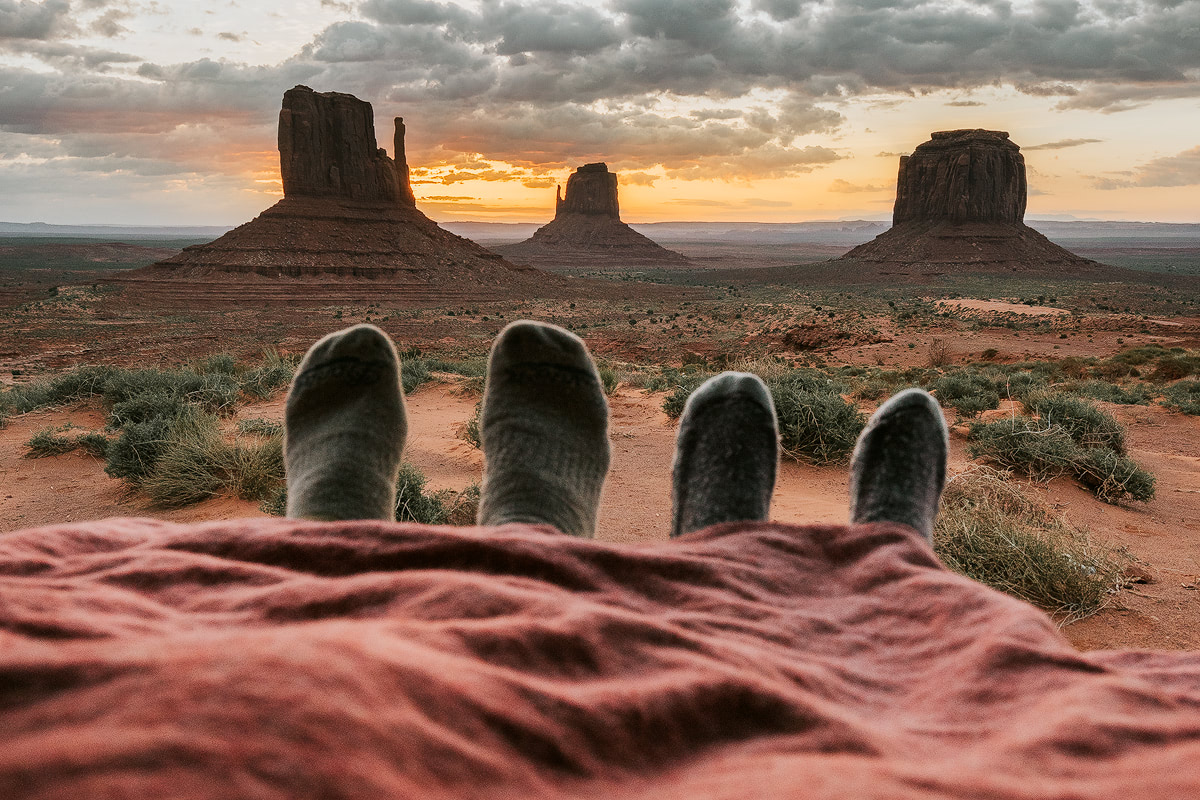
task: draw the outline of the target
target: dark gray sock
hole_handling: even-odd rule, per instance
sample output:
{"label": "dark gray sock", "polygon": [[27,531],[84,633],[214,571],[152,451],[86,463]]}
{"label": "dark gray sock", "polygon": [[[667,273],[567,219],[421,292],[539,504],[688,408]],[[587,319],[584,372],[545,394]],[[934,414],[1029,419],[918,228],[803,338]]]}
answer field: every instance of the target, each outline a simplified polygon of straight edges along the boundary
{"label": "dark gray sock", "polygon": [[575,335],[554,325],[520,320],[507,326],[496,339],[491,351],[479,429],[485,461],[478,520],[480,525],[498,525],[513,522],[550,524],[568,535],[594,537],[601,490],[609,467],[608,408],[599,376],[584,343]]}
{"label": "dark gray sock", "polygon": [[325,520],[360,519],[395,520],[396,479],[407,431],[404,401],[399,379],[399,361],[390,338],[375,326],[359,325],[326,336],[310,348],[299,367],[286,401],[284,445],[288,517]]}
{"label": "dark gray sock", "polygon": [[779,455],[777,420],[770,392],[760,379],[748,373],[725,372],[708,380],[689,397],[680,420],[673,470],[672,512],[672,538],[720,522],[767,520],[774,486]]}
{"label": "dark gray sock", "polygon": [[896,394],[875,412],[857,442],[851,465],[851,523],[890,521],[911,526],[928,539],[932,538],[933,527],[944,483],[948,449],[948,434],[941,410],[936,400],[925,391],[913,388]]}

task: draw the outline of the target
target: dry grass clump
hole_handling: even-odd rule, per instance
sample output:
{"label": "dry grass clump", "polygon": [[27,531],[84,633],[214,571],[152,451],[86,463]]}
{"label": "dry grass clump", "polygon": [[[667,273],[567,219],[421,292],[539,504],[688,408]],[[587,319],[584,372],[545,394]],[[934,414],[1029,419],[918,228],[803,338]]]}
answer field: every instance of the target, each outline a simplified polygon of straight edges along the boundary
{"label": "dry grass clump", "polygon": [[950,479],[943,495],[934,533],[934,549],[947,567],[998,590],[1027,601],[1053,614],[1062,625],[1099,612],[1123,586],[1123,556],[1091,541],[1083,531],[1074,528],[1014,482],[1008,472],[980,466]]}

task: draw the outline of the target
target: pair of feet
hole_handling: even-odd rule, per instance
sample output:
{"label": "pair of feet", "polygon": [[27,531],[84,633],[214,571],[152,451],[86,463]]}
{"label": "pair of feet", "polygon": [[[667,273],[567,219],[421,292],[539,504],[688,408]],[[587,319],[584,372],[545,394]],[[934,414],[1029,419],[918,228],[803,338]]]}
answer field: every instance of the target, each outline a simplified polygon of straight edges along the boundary
{"label": "pair of feet", "polygon": [[[609,467],[608,408],[596,369],[581,339],[553,325],[524,321],[507,326],[492,345],[480,426],[485,465],[478,524],[546,523],[569,535],[593,536],[601,491]],[[397,355],[390,339],[374,326],[361,325],[327,336],[312,347],[300,365],[287,400],[285,455],[289,517],[325,520],[394,518],[396,479],[407,431]],[[707,381],[689,398],[681,418],[673,469],[672,537],[722,522],[766,520],[779,460],[775,412],[769,391],[756,376],[728,371]],[[930,537],[944,478],[947,433],[937,403],[921,390],[907,390],[880,407],[861,436],[853,459],[851,479],[851,522],[902,522]]]}

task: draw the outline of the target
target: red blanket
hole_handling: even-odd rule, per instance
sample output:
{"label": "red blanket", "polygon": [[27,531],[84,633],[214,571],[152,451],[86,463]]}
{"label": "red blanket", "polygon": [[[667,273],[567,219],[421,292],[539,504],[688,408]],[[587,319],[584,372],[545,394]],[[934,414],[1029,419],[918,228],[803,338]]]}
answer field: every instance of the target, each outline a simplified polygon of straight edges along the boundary
{"label": "red blanket", "polygon": [[727,525],[662,544],[631,546],[573,540],[517,524],[487,531],[394,524],[252,520],[180,526],[145,520],[112,520],[22,531],[0,536],[0,798],[303,798],[748,797],[1179,798],[1200,796],[1200,654],[1075,651],[1036,609],[945,571],[914,532],[896,526]]}

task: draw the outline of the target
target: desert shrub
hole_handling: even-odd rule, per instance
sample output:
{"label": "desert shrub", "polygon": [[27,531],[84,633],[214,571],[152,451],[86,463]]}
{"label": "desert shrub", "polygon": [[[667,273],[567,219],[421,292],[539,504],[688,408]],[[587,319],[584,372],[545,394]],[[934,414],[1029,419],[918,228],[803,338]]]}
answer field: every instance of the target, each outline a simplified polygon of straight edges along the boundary
{"label": "desert shrub", "polygon": [[414,391],[417,387],[431,379],[431,372],[424,359],[418,357],[403,360],[401,364],[401,382],[403,389],[406,394]]}
{"label": "desert shrub", "polygon": [[1105,502],[1117,503],[1127,498],[1147,503],[1154,498],[1156,481],[1152,474],[1142,469],[1129,457],[1108,448],[1085,449],[1072,465],[1072,470],[1078,481]]}
{"label": "desert shrub", "polygon": [[1115,418],[1084,399],[1057,392],[1035,392],[1027,395],[1022,402],[1030,412],[1039,416],[1044,424],[1061,426],[1077,444],[1084,448],[1107,447],[1118,453],[1125,453],[1125,429]]}
{"label": "desert shrub", "polygon": [[106,457],[109,441],[108,437],[96,432],[86,432],[75,437],[76,448],[82,450],[90,455],[98,458],[102,458]]}
{"label": "desert shrub", "polygon": [[113,367],[97,366],[82,366],[48,380],[11,388],[0,397],[0,404],[18,413],[24,413],[40,408],[64,404],[102,393],[105,383],[114,371]]}
{"label": "desert shrub", "polygon": [[981,467],[949,479],[943,494],[934,532],[934,548],[942,562],[955,571],[1045,609],[1065,623],[1092,615],[1102,608],[1123,584],[1121,558],[1091,542],[1083,532],[1072,528],[1013,482],[1009,473]]}
{"label": "desert shrub", "polygon": [[446,372],[472,378],[481,378],[486,375],[487,367],[487,359],[482,357],[457,360],[446,360],[435,358],[425,358],[426,367],[432,372]]}
{"label": "desert shrub", "polygon": [[775,391],[802,391],[839,394],[850,391],[850,387],[843,381],[835,379],[820,370],[809,368],[788,370],[774,375],[760,375]]}
{"label": "desert shrub", "polygon": [[1190,415],[1200,415],[1200,380],[1185,380],[1172,385],[1165,390],[1162,405],[1166,406]]}
{"label": "desert shrub", "polygon": [[195,364],[195,371],[201,374],[215,374],[234,375],[239,370],[236,358],[228,353],[216,353],[210,355]]}
{"label": "desert shrub", "polygon": [[1148,403],[1152,395],[1144,385],[1135,383],[1127,386],[1122,386],[1108,381],[1092,379],[1081,382],[1065,384],[1057,388],[1063,391],[1070,392],[1085,397],[1121,405],[1143,405]]}
{"label": "desert shrub", "polygon": [[26,458],[40,458],[60,455],[75,450],[77,445],[74,437],[63,435],[58,428],[48,427],[36,432],[26,443],[27,450]]}
{"label": "desert shrub", "polygon": [[948,342],[942,338],[933,338],[928,345],[928,362],[931,367],[942,367],[950,363],[950,354]]}
{"label": "desert shrub", "polygon": [[237,423],[237,433],[261,436],[274,436],[283,434],[283,427],[281,423],[261,418],[249,418],[241,420]]}
{"label": "desert shrub", "polygon": [[481,440],[480,421],[482,405],[482,399],[475,404],[472,415],[464,424],[459,436],[477,449],[480,449],[482,445]]}
{"label": "desert shrub", "polygon": [[1159,359],[1155,367],[1148,377],[1155,381],[1175,381],[1192,375],[1200,370],[1200,358],[1195,355],[1188,354],[1186,355],[1167,355]]}
{"label": "desert shrub", "polygon": [[1062,474],[1070,474],[1104,502],[1116,503],[1128,498],[1146,503],[1154,497],[1155,480],[1152,474],[1144,470],[1129,458],[1106,447],[1082,447],[1063,426],[1023,417],[1013,417],[990,423],[977,423],[971,427],[968,452],[972,458],[980,458],[1027,475],[1036,480],[1046,480]]}
{"label": "desert shrub", "polygon": [[114,407],[143,395],[176,397],[182,402],[197,405],[209,411],[219,412],[231,409],[238,401],[240,386],[232,376],[219,373],[202,375],[186,369],[172,370],[138,369],[116,371],[104,382],[103,393],[105,401]]}
{"label": "desert shrub", "polygon": [[264,355],[262,363],[258,366],[243,373],[240,378],[240,385],[243,392],[252,397],[260,399],[267,399],[277,390],[288,385],[291,381],[298,362],[273,350],[268,350]]}
{"label": "desert shrub", "polygon": [[[110,441],[107,449],[105,472],[115,478],[123,479],[136,487],[153,469],[167,444],[169,433],[175,421],[171,418],[157,417],[144,422],[128,424],[122,428],[120,435]],[[184,417],[192,412],[184,412]]]}
{"label": "desert shrub", "polygon": [[1122,364],[1132,366],[1138,366],[1146,364],[1170,353],[1169,349],[1157,344],[1150,344],[1127,349],[1107,359],[1107,363]]}
{"label": "desert shrub", "polygon": [[845,460],[852,450],[866,422],[865,418],[855,405],[846,401],[836,392],[798,389],[784,381],[769,385],[777,414],[782,452],[792,459],[818,464],[834,463]]}
{"label": "desert shrub", "polygon": [[956,372],[940,377],[929,386],[942,406],[952,408],[964,417],[978,416],[982,411],[997,408],[1001,399],[993,380],[978,372]]}
{"label": "desert shrub", "polygon": [[410,521],[431,524],[440,524],[444,519],[446,511],[442,503],[434,497],[423,492],[427,479],[423,472],[417,467],[405,461],[401,465],[397,478],[396,521]]}
{"label": "desert shrub", "polygon": [[699,372],[695,373],[678,373],[672,377],[673,382],[669,392],[662,405],[663,411],[672,419],[678,419],[682,413],[688,397],[697,388],[710,376],[708,373]]}
{"label": "desert shrub", "polygon": [[109,424],[116,429],[129,424],[143,422],[160,417],[173,418],[184,412],[190,404],[183,396],[165,390],[151,390],[116,403],[112,407],[109,414]]}
{"label": "desert shrub", "polygon": [[598,374],[605,394],[610,395],[615,391],[619,382],[619,378],[617,374],[611,367],[605,365],[598,367]]}
{"label": "desert shrub", "polygon": [[140,482],[140,486],[156,504],[166,507],[178,507],[201,501],[225,491],[230,491],[245,499],[262,499],[270,496],[284,479],[281,436],[274,436],[265,441],[228,443],[222,436],[215,417],[209,414],[194,413],[183,415],[176,419],[168,430],[166,441],[153,467]]}
{"label": "desert shrub", "polygon": [[217,494],[223,485],[222,472],[231,459],[231,446],[223,440],[219,432],[216,418],[208,414],[182,414],[169,427],[164,441],[152,468],[139,481],[140,486],[156,505],[167,507],[180,507],[204,500]]}
{"label": "desert shrub", "polygon": [[973,424],[970,429],[968,450],[971,457],[986,459],[1004,468],[1020,472],[1040,482],[1067,472],[1067,466],[1079,449],[1068,433],[1059,426],[1047,426],[1025,416],[1003,418],[994,422]]}

